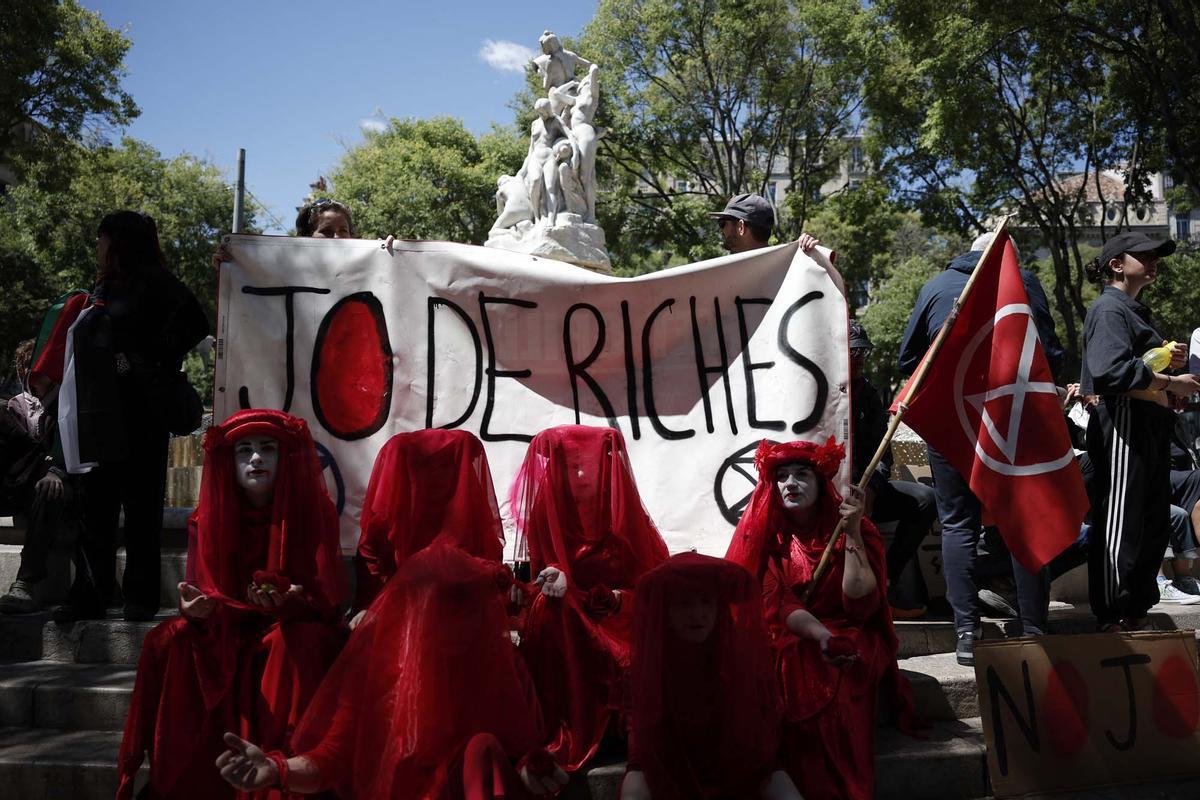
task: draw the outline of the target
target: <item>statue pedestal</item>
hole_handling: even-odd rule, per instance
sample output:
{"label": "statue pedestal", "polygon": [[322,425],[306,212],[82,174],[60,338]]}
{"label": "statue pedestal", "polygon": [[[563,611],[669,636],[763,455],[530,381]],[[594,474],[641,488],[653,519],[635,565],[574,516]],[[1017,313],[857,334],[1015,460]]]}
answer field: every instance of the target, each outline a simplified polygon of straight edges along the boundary
{"label": "statue pedestal", "polygon": [[579,214],[561,213],[557,216],[558,225],[522,223],[508,228],[493,228],[484,246],[562,261],[603,274],[612,275],[611,265],[606,249],[606,241],[603,229],[593,223],[584,223]]}

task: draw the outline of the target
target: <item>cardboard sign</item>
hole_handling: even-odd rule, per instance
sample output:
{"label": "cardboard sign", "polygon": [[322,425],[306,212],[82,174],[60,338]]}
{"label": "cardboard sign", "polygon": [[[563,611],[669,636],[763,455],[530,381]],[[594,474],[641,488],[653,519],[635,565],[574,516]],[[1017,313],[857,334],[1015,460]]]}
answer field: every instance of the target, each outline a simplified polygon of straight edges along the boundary
{"label": "cardboard sign", "polygon": [[1053,636],[978,642],[975,651],[975,669],[987,749],[990,780],[996,797],[1008,797],[1200,773],[1200,700],[1195,633],[1191,631]]}
{"label": "cardboard sign", "polygon": [[[432,427],[469,429],[483,441],[505,518],[509,488],[532,435],[557,424],[615,426],[626,440],[643,501],[671,549],[723,555],[734,525],[754,486],[753,452],[761,439],[825,441],[831,435],[849,445],[847,313],[836,275],[822,253],[816,262],[792,243],[628,279],[600,275],[557,262],[500,250],[441,242],[397,242],[391,256],[375,241],[232,235],[227,245],[236,262],[223,266],[220,285],[215,400],[216,419],[248,406],[281,409],[308,419],[326,469],[327,483],[342,515],[342,548],[356,546],[358,513],[376,453],[392,434]],[[508,533],[510,557],[516,537]]]}

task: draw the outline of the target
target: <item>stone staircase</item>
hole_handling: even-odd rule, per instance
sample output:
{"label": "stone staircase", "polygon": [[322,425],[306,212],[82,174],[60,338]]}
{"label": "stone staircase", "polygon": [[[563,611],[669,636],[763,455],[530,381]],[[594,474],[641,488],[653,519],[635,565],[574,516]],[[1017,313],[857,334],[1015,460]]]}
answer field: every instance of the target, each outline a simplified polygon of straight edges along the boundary
{"label": "stone staircase", "polygon": [[[115,790],[115,759],[132,689],[141,640],[156,622],[128,623],[114,609],[109,619],[58,625],[46,614],[0,617],[0,788],[0,796],[35,799],[111,798]],[[904,800],[931,798],[983,798],[989,795],[986,761],[973,669],[961,667],[955,662],[953,624],[947,620],[898,621],[902,668],[912,684],[919,712],[934,725],[925,739],[911,739],[892,729],[879,728],[877,742],[877,797]],[[163,559],[164,608],[172,609],[176,602],[174,586],[184,573],[186,509],[172,509],[167,512]],[[601,763],[575,779],[563,796],[572,800],[615,798],[624,770],[622,762]],[[1200,781],[1113,788],[1055,797],[1102,798],[1167,798],[1200,796]],[[1090,632],[1094,626],[1086,609],[1056,601],[1050,613],[1054,633]],[[1159,629],[1200,628],[1200,606],[1159,606],[1152,617]],[[23,530],[0,525],[0,580],[5,586],[15,572]],[[69,580],[69,560],[63,546],[55,552],[56,574],[42,594],[46,603],[61,599]],[[987,620],[985,636],[991,639],[1011,632],[1012,622]]]}

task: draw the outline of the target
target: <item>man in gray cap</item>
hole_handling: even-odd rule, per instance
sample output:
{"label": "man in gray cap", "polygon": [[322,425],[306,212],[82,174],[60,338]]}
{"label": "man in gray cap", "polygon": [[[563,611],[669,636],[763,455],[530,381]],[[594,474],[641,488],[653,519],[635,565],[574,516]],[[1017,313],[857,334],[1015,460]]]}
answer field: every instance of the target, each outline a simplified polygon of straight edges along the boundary
{"label": "man in gray cap", "polygon": [[[770,203],[760,195],[748,193],[737,195],[730,199],[722,212],[710,212],[710,217],[716,219],[725,249],[733,253],[739,253],[767,246],[775,221],[774,211]],[[798,241],[803,251],[808,253],[819,241],[808,234],[802,234]]]}

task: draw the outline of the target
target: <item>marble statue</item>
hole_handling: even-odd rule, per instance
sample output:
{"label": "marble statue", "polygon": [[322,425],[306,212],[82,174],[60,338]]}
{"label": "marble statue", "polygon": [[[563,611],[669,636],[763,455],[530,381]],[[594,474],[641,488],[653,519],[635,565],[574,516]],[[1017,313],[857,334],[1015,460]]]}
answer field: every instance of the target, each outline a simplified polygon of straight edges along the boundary
{"label": "marble statue", "polygon": [[[497,217],[485,245],[564,261],[602,272],[611,272],[603,231],[596,223],[596,189],[595,158],[603,130],[593,126],[599,98],[598,65],[564,48],[555,33],[545,30],[539,41],[543,53],[532,60],[548,96],[536,100],[527,156],[516,175],[499,177],[496,191]],[[582,78],[576,76],[580,69],[588,70]]]}

